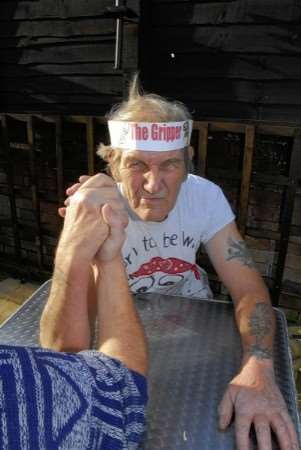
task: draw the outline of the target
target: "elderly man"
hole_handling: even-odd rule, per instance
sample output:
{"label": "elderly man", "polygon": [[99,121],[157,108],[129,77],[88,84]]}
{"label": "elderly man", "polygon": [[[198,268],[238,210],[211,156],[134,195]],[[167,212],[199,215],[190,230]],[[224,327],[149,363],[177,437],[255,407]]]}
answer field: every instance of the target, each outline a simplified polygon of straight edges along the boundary
{"label": "elderly man", "polygon": [[[136,449],[143,436],[145,423],[144,412],[146,400],[146,386],[147,354],[144,332],[134,307],[120,252],[124,239],[124,228],[127,224],[127,217],[122,211],[116,213],[108,204],[104,205],[94,193],[103,186],[102,176],[96,175],[87,181],[72,198],[66,214],[64,225],[56,253],[54,276],[49,299],[42,314],[40,329],[40,343],[49,349],[0,348],[1,368],[1,399],[6,396],[8,404],[1,403],[2,431],[0,439],[2,449],[64,449],[69,450],[100,449],[109,450]],[[88,272],[91,262],[97,269],[99,274],[96,285],[97,291],[97,312],[99,327],[97,350],[87,351],[90,345],[90,331],[87,306]],[[63,329],[64,333],[53,333],[52,322]],[[114,272],[114,283],[110,282]],[[4,358],[8,364],[3,365]],[[60,295],[65,290],[65,296]]]}
{"label": "elderly man", "polygon": [[[227,428],[234,413],[237,446],[239,450],[249,449],[249,433],[251,426],[255,427],[259,449],[271,450],[271,429],[276,433],[281,450],[290,450],[299,448],[297,437],[284,401],[275,380],[272,351],[275,320],[267,289],[255,268],[244,242],[234,222],[234,215],[220,188],[210,181],[187,173],[192,153],[189,144],[192,122],[186,107],[182,103],[172,102],[153,94],[141,95],[136,77],[130,89],[129,99],[114,109],[109,116],[110,146],[101,145],[98,154],[107,161],[112,178],[100,174],[99,187],[93,191],[103,205],[109,204],[116,213],[121,214],[126,208],[129,220],[122,252],[129,285],[132,292],[156,292],[202,298],[208,298],[212,296],[205,272],[196,265],[196,254],[199,244],[203,244],[221,280],[228,289],[234,302],[236,322],[242,339],[243,357],[239,373],[229,384],[219,407],[219,426],[222,431]],[[75,282],[79,290],[88,277],[86,263],[79,252],[75,260],[80,261],[83,272]],[[89,177],[82,176],[77,184],[68,189],[67,193],[71,198],[80,186],[85,186]],[[53,334],[65,333],[64,324],[53,322]],[[60,291],[61,302],[65,302],[71,294],[67,288]],[[87,245],[90,241],[89,230],[82,229],[87,238]],[[93,280],[90,284],[89,304],[92,297]],[[94,277],[98,278],[97,269],[93,267]],[[63,217],[66,208],[61,208],[60,213]],[[111,236],[117,231],[111,226]],[[74,320],[82,312],[76,311]],[[69,278],[66,272],[66,287]],[[66,203],[68,211],[70,198]]]}

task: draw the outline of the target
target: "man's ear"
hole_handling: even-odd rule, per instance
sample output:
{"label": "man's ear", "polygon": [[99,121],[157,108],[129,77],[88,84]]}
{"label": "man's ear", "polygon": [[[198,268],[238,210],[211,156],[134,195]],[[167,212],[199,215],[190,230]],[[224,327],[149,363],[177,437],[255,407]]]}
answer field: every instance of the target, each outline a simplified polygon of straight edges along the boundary
{"label": "man's ear", "polygon": [[120,162],[120,158],[116,157],[115,150],[112,149],[110,153],[107,155],[107,159],[108,167],[110,174],[112,177],[116,182],[120,182],[120,173],[119,168]]}

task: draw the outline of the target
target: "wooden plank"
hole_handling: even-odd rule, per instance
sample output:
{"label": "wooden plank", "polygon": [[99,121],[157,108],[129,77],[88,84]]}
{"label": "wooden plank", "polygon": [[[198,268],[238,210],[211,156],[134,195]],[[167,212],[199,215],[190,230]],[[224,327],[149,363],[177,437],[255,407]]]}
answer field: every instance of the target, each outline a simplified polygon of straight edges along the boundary
{"label": "wooden plank", "polygon": [[62,136],[62,117],[60,116],[56,118],[55,136],[56,140],[56,161],[57,183],[57,188],[58,206],[61,207],[64,203],[65,198],[64,181],[63,159]]}
{"label": "wooden plank", "polygon": [[[103,16],[106,11],[106,8],[112,6],[112,0],[102,0],[100,3],[99,0],[85,0],[84,2],[80,2],[72,0],[44,0],[35,2],[21,1],[16,2],[2,1],[0,5],[0,15],[3,20],[25,20],[29,18],[32,20],[53,18],[60,19],[77,18],[88,17]],[[134,10],[137,8],[137,0],[127,0],[127,6]]]}
{"label": "wooden plank", "polygon": [[166,52],[162,53],[156,52],[156,62],[160,69],[160,77],[168,78],[172,77],[180,82],[189,78],[196,78],[199,79],[210,78],[222,79],[220,78],[268,81],[273,80],[298,80],[301,76],[301,55],[271,54],[266,55],[259,52],[255,54],[240,53],[242,54],[229,53],[201,52],[201,49],[197,56],[193,53],[178,53],[171,57],[171,51],[167,56]]}
{"label": "wooden plank", "polygon": [[121,95],[112,96],[114,95],[86,94],[56,94],[32,93],[31,94],[24,92],[23,94],[20,92],[16,93],[12,92],[8,93],[4,92],[0,94],[0,99],[2,106],[2,110],[10,112],[11,110],[16,111],[14,104],[22,106],[22,113],[24,110],[24,106],[26,106],[26,111],[31,104],[35,111],[41,111],[50,110],[55,111],[57,106],[61,111],[61,105],[68,114],[68,109],[74,105],[74,109],[72,112],[76,111],[76,107],[80,108],[79,112],[83,113],[83,106],[87,112],[92,105],[101,107],[103,104],[107,107],[121,100]]}
{"label": "wooden plank", "polygon": [[301,105],[277,104],[262,104],[257,106],[257,115],[256,119],[260,121],[272,121],[284,123],[289,124],[292,126],[297,126],[300,124],[301,110]]}
{"label": "wooden plank", "polygon": [[243,164],[240,192],[238,215],[237,223],[241,233],[244,237],[247,223],[248,209],[249,196],[252,170],[253,159],[255,140],[255,127],[251,125],[246,126]]}
{"label": "wooden plank", "polygon": [[114,41],[110,42],[99,42],[80,45],[69,45],[65,40],[65,45],[59,46],[45,46],[41,48],[17,49],[0,49],[0,56],[2,64],[18,62],[20,65],[25,64],[49,63],[84,62],[112,62],[114,54]]}
{"label": "wooden plank", "polygon": [[[54,123],[56,119],[55,116],[45,115],[37,113],[38,114],[32,114],[31,113],[32,117],[37,118],[46,122],[53,123]],[[8,113],[7,116],[24,122],[27,122],[28,118],[28,114],[16,113]],[[24,148],[28,149],[28,144],[24,144],[25,146]]]}
{"label": "wooden plank", "polygon": [[52,76],[50,75],[62,76],[66,75],[79,76],[87,75],[92,76],[113,75],[115,76],[122,75],[122,71],[117,71],[113,69],[112,62],[83,63],[77,62],[76,63],[48,64],[6,64],[4,65],[0,63],[0,78],[7,78],[11,77],[26,78],[26,77],[33,78],[43,76]]}
{"label": "wooden plank", "polygon": [[273,104],[271,105],[301,105],[301,98],[300,81],[286,80],[262,81],[236,80],[224,78],[216,79],[209,79],[187,78],[184,84],[175,79],[157,77],[155,82],[158,90],[164,93],[164,95],[175,98],[180,98],[187,97],[191,99],[209,101],[228,101],[253,102],[259,105]]}
{"label": "wooden plank", "polygon": [[[165,96],[182,99],[185,97],[195,101],[219,101],[227,102],[233,100],[246,103],[254,103],[260,105],[272,104],[283,105],[285,106],[290,105],[301,106],[301,91],[299,87],[300,82],[291,81],[263,82],[244,81],[238,80],[236,81],[224,79],[217,80],[205,79],[201,80],[195,79],[191,80],[187,79],[185,83],[177,83],[177,80],[157,79],[158,90],[162,92]],[[123,81],[121,76],[72,76],[68,75],[63,77],[47,76],[20,78],[16,77],[4,79],[0,84],[0,93],[14,92],[15,93],[22,92],[32,94],[77,94],[79,95],[96,93],[102,95],[122,95],[123,87]],[[189,89],[185,86],[189,85]]]}
{"label": "wooden plank", "polygon": [[95,173],[95,162],[94,158],[95,154],[94,130],[94,121],[92,117],[87,118],[86,135],[87,144],[88,160],[88,174],[90,175],[94,175]]}
{"label": "wooden plank", "polygon": [[285,265],[285,261],[287,253],[291,224],[293,213],[294,203],[298,180],[301,174],[301,129],[296,127],[290,165],[289,181],[281,213],[281,231],[279,251],[278,256],[276,273],[274,286],[273,287],[273,304],[278,305],[279,297],[281,291],[283,274]]}
{"label": "wooden plank", "polygon": [[40,207],[39,192],[37,170],[37,166],[35,154],[35,143],[34,124],[34,120],[32,116],[29,116],[27,123],[27,137],[29,148],[29,156],[30,176],[32,203],[34,211],[35,220],[36,228],[36,232],[35,241],[37,249],[37,262],[39,267],[43,267],[43,239],[40,220]]}
{"label": "wooden plank", "polygon": [[[106,114],[113,104],[118,103],[122,100],[122,96],[114,96],[82,94],[81,95],[71,94],[51,94],[36,93],[30,94],[24,93],[4,92],[0,94],[0,102],[2,111],[8,113],[21,113],[25,110],[34,113],[40,112],[42,114],[57,114],[58,112],[66,114],[84,114],[93,115]],[[178,99],[186,103],[190,110],[194,109],[194,117],[199,120],[214,121],[233,121],[238,119],[241,121],[255,121],[262,120],[269,121],[274,120],[280,123],[292,124],[290,126],[296,126],[301,115],[301,105],[262,105],[258,105],[251,103],[228,101],[202,101],[191,98],[182,97]]]}
{"label": "wooden plank", "polygon": [[279,306],[299,311],[301,310],[301,295],[294,294],[286,292],[281,292],[281,294],[279,300]]}
{"label": "wooden plank", "polygon": [[[287,186],[289,182],[287,176],[277,175],[279,176],[254,173],[252,178],[255,183],[261,183],[274,185],[281,186]],[[236,170],[210,168],[208,171],[208,177],[222,178],[226,180],[231,180],[236,181],[241,180],[241,172]]]}
{"label": "wooden plank", "polygon": [[259,134],[263,134],[277,136],[293,137],[295,131],[295,127],[293,126],[287,126],[275,125],[258,123],[257,128],[257,133]]}
{"label": "wooden plank", "polygon": [[[128,73],[137,71],[138,66],[139,68],[138,49],[139,42],[138,31],[139,31],[138,24],[134,23],[128,23],[124,22],[123,29],[123,34],[122,57],[122,65],[123,71]],[[127,97],[128,91],[127,93],[128,89],[125,85],[124,93]],[[131,78],[131,76],[128,77]]]}
{"label": "wooden plank", "polygon": [[12,273],[17,276],[21,278],[27,278],[33,280],[33,279],[38,280],[45,281],[52,277],[52,273],[51,269],[38,268],[31,263],[26,261],[26,264],[20,264],[20,260],[16,258],[12,258],[7,255],[4,256],[6,257],[0,256],[0,264],[2,269],[8,271],[8,273]]}
{"label": "wooden plank", "polygon": [[266,239],[278,241],[280,240],[280,233],[275,231],[262,229],[255,228],[251,227],[247,227],[245,231],[245,235],[252,237]]}
{"label": "wooden plank", "polygon": [[220,122],[210,121],[210,131],[215,132],[217,131],[237,133],[243,133],[245,129],[245,125],[241,123],[227,122]]}
{"label": "wooden plank", "polygon": [[155,91],[158,91],[165,96],[178,99],[190,99],[190,101],[195,101],[199,100],[204,101],[212,101],[226,102],[235,100],[236,101],[250,103],[257,103],[262,94],[262,83],[256,83],[252,81],[219,79],[221,80],[201,79],[187,79],[184,83],[180,83],[176,80],[166,78],[162,79],[157,77],[155,81],[156,87]]}
{"label": "wooden plank", "polygon": [[[233,121],[237,120],[242,121],[274,122],[296,127],[300,123],[301,111],[301,105],[265,105],[253,103],[249,103],[231,100],[229,101],[221,101],[217,100],[211,101],[200,100],[192,98],[189,94],[189,90],[187,89],[186,94],[177,98],[186,104],[190,110],[194,110],[194,116],[197,120],[216,121]],[[166,94],[160,90],[159,86],[155,86],[154,92],[160,92],[162,96]]]}
{"label": "wooden plank", "polygon": [[283,0],[252,0],[254,1],[226,2],[215,3],[175,2],[171,3],[159,2],[155,2],[153,6],[152,17],[153,23],[161,25],[177,25],[186,24],[198,25],[203,24],[207,25],[226,24],[240,24],[242,23],[247,24],[252,23],[269,24],[277,22],[292,23],[301,19],[301,8],[300,4],[296,4],[295,0],[286,0],[284,3]]}
{"label": "wooden plank", "polygon": [[65,37],[66,38],[77,36],[95,36],[103,34],[114,33],[115,26],[115,20],[112,19],[91,17],[86,18],[82,16],[80,19],[50,20],[30,20],[33,18],[29,16],[23,21],[4,21],[0,20],[0,36],[8,38],[9,37],[26,37],[30,39],[33,44],[35,42],[35,38],[55,36],[59,38]]}
{"label": "wooden plank", "polygon": [[20,237],[19,226],[16,209],[16,205],[14,187],[14,183],[13,162],[11,156],[9,142],[8,126],[7,119],[6,115],[1,115],[2,135],[4,154],[6,162],[5,170],[7,177],[7,185],[9,198],[11,219],[12,227],[13,229],[14,247],[15,256],[17,260],[21,261],[21,246]]}
{"label": "wooden plank", "polygon": [[301,49],[298,38],[300,25],[288,24],[285,27],[280,25],[271,25],[268,27],[260,25],[238,25],[212,26],[181,27],[177,26],[173,27],[157,27],[152,31],[153,48],[157,54],[165,54],[167,58],[172,52],[176,57],[179,52],[199,54],[200,53],[225,52],[247,54],[287,54],[300,55]]}
{"label": "wooden plank", "polygon": [[81,94],[122,95],[122,76],[108,76],[67,76],[63,77],[49,76],[46,75],[35,78],[5,78],[0,84],[0,92],[14,92],[50,94]]}
{"label": "wooden plank", "polygon": [[54,46],[73,45],[93,45],[105,43],[109,43],[114,41],[115,36],[112,32],[111,34],[107,34],[94,36],[74,36],[66,37],[48,36],[36,37],[32,39],[28,36],[24,37],[12,37],[0,39],[0,50],[5,49],[13,51],[35,49],[39,49],[50,46]]}
{"label": "wooden plank", "polygon": [[253,179],[254,183],[263,183],[280,186],[287,186],[289,182],[287,177],[282,175],[278,175],[278,176],[254,173],[253,175]]}
{"label": "wooden plank", "polygon": [[208,123],[206,122],[201,122],[203,123],[194,124],[194,128],[198,128],[198,140],[197,157],[196,162],[197,160],[196,173],[199,175],[204,177],[206,175],[207,169],[207,155],[208,133]]}

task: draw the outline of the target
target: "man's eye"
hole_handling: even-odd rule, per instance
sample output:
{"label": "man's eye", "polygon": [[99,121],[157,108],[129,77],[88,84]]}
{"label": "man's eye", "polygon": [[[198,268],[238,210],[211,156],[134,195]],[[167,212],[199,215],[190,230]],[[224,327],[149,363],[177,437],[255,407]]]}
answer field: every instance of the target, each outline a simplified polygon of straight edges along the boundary
{"label": "man's eye", "polygon": [[133,161],[135,162],[131,162],[128,167],[131,169],[135,169],[135,170],[139,169],[143,169],[145,166],[145,164],[143,162],[139,161]]}
{"label": "man's eye", "polygon": [[163,170],[167,170],[179,167],[181,165],[181,161],[176,160],[172,160],[170,161],[166,161],[163,165]]}

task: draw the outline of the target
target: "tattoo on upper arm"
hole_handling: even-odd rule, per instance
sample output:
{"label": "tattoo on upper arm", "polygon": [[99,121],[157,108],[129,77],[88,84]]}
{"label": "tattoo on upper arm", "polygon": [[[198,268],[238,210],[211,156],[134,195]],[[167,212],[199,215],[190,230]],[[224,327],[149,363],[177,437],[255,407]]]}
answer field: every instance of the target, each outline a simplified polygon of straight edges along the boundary
{"label": "tattoo on upper arm", "polygon": [[241,262],[242,264],[243,265],[253,269],[257,268],[256,267],[253,261],[250,253],[244,241],[242,240],[237,240],[230,236],[229,237],[226,244],[228,244],[226,260],[229,261],[235,259]]}
{"label": "tattoo on upper arm", "polygon": [[255,307],[250,316],[248,324],[249,325],[250,335],[255,337],[255,343],[250,346],[248,353],[255,356],[259,359],[269,359],[272,357],[272,353],[271,349],[267,347],[264,343],[264,339],[271,334],[273,322],[272,317],[271,307],[265,302],[257,302]]}

